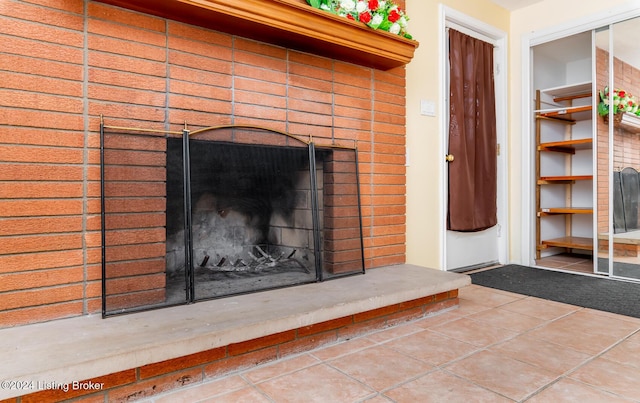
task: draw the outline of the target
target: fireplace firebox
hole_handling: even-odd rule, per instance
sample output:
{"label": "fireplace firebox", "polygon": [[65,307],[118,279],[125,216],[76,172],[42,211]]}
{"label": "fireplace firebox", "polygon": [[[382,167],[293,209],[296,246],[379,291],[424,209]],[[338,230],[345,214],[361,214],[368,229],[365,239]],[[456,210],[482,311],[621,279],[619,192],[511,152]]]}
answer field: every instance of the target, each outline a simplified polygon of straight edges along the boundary
{"label": "fireplace firebox", "polygon": [[253,126],[232,126],[212,127],[193,131],[169,132],[115,127],[101,124],[102,288],[103,316],[175,305],[320,281],[364,273],[364,261],[358,175],[357,150],[353,147],[322,145],[284,132]]}

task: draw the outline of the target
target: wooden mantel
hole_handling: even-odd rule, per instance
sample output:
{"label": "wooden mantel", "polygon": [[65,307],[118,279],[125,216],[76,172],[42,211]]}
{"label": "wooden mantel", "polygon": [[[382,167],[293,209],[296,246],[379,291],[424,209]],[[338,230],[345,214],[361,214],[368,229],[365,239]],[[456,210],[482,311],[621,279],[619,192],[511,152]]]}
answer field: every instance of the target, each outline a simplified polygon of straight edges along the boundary
{"label": "wooden mantel", "polygon": [[97,0],[105,3],[203,27],[243,37],[378,69],[387,70],[410,63],[419,42],[381,31],[372,29],[361,23],[352,21],[309,6],[304,0],[115,0]]}

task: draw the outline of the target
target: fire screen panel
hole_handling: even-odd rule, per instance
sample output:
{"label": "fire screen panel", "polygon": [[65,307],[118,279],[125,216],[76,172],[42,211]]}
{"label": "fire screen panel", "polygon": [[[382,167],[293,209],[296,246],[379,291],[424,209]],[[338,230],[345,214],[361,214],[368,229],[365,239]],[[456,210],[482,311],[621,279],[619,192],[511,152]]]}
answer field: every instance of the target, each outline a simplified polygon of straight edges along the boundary
{"label": "fire screen panel", "polygon": [[180,304],[325,280],[364,272],[364,264],[356,149],[325,147],[316,149],[313,142],[301,140],[285,133],[250,126],[226,126],[189,132],[160,134],[109,132],[102,128],[103,274],[103,316],[120,313]]}
{"label": "fire screen panel", "polygon": [[319,204],[322,259],[321,266],[323,279],[327,279],[364,272],[364,263],[361,212],[359,189],[359,177],[356,150],[347,148],[316,148],[316,168],[320,192]]}
{"label": "fire screen panel", "polygon": [[[185,291],[185,272],[181,273],[182,280],[181,293],[168,298],[170,292],[166,268],[168,257],[166,253],[167,150],[168,138],[164,133],[107,132],[102,128],[101,133],[102,208],[103,316],[130,311],[184,303],[188,300]],[[182,198],[182,184],[176,184],[172,189]],[[170,213],[180,215],[183,210]]]}

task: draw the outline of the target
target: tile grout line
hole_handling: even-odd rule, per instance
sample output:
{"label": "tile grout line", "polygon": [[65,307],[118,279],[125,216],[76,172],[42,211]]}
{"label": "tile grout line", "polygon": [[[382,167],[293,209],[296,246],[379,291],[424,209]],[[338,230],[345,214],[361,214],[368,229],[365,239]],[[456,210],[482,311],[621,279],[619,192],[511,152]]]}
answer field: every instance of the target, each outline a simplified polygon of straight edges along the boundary
{"label": "tile grout line", "polygon": [[[527,397],[527,399],[532,397],[563,379],[571,379],[603,392],[625,398],[625,397],[608,390],[603,389],[599,386],[589,384],[582,381],[570,378],[570,375],[585,366],[600,358],[606,360],[608,359],[601,357],[605,354],[623,343],[633,336],[640,333],[640,325],[636,330],[624,337],[619,339],[619,340],[595,355],[573,368],[560,375],[556,381],[550,383]],[[619,364],[627,366],[621,363]]]}
{"label": "tile grout line", "polygon": [[[372,336],[419,323],[430,318],[426,317],[396,324],[389,327],[360,335],[356,337],[321,346],[312,350],[298,353],[248,369],[240,370],[225,377],[238,376],[247,384],[243,387],[238,389],[252,388],[272,402],[275,401],[260,388],[260,384],[289,375],[310,368],[323,365],[337,371],[349,379],[373,391],[371,394],[354,402],[360,402],[377,397],[389,399],[385,393],[428,375],[439,371],[511,400],[513,399],[498,392],[481,385],[448,370],[447,367],[482,351],[490,352],[492,348],[560,320],[580,312],[585,312],[586,308],[575,306],[575,310],[550,319],[545,319],[538,325],[522,331],[515,331],[511,329],[504,329],[518,333],[512,337],[484,346],[473,346],[475,350],[457,358],[440,365],[434,365],[422,359],[417,359],[433,367],[429,370],[378,391],[373,387],[332,365],[331,361],[374,347],[385,347],[393,350],[398,354],[407,355],[386,345],[392,342],[423,332],[427,331],[456,340],[455,338],[438,332],[430,326],[424,328],[412,329],[406,333],[398,334],[390,334],[388,338],[380,340],[372,339]],[[551,381],[531,392],[519,401],[523,402],[541,393],[563,379],[568,379],[572,373],[594,361],[640,332],[640,324],[636,324],[636,329],[603,350],[595,354],[587,353],[590,357],[583,362],[557,376]],[[314,358],[317,362],[284,372],[280,372],[276,375],[254,382],[245,376],[251,371],[273,365],[278,362],[285,362],[304,355]],[[354,349],[323,359],[314,354],[319,351],[345,344],[355,340],[364,340],[371,344],[363,347],[356,345]],[[437,323],[432,326],[440,326],[465,318],[477,323],[491,324],[469,317],[478,312],[472,312]],[[504,357],[541,369],[546,368],[509,356]],[[614,393],[596,386],[587,384],[588,386],[610,394]],[[486,310],[497,309],[510,303],[490,307]],[[226,391],[207,398],[222,396],[230,392]],[[524,296],[516,300],[525,300],[532,297]],[[193,387],[195,388],[209,382],[206,381]],[[555,345],[554,341],[544,340]],[[471,299],[466,300],[473,303]]]}
{"label": "tile grout line", "polygon": [[[490,391],[513,401],[513,399],[498,392],[476,383],[453,372],[449,371],[446,367],[470,357],[482,351],[492,352],[491,348],[498,346],[512,340],[564,318],[586,309],[578,306],[577,309],[572,311],[551,319],[546,319],[538,325],[523,331],[517,331],[516,335],[485,346],[479,347],[479,345],[477,350],[450,361],[438,367],[438,369],[449,374],[483,389]],[[554,378],[554,380],[542,386],[524,397],[521,401],[523,402],[541,392],[565,377],[568,371]],[[479,312],[475,312],[464,316],[463,317],[477,323],[483,323],[509,331],[515,331],[513,330],[496,326],[488,322],[469,317]],[[515,302],[533,298],[540,299],[535,297],[523,296],[522,298],[518,298],[514,301],[490,307],[486,310],[498,309]],[[510,356],[505,356],[506,358],[545,370],[546,369],[533,364],[526,361],[522,361]],[[507,295],[498,291],[490,288],[491,292],[495,292],[501,295]],[[581,364],[580,366],[590,362],[594,357]],[[447,335],[436,331],[435,332],[444,336],[451,337]],[[528,317],[537,318],[526,314],[520,314]],[[467,343],[465,341],[456,339],[452,339]],[[503,355],[495,351],[495,354]]]}
{"label": "tile grout line", "polygon": [[[637,329],[598,353],[594,354],[582,352],[591,356],[589,358],[575,367],[566,371],[558,376],[552,381],[530,393],[521,400],[523,402],[537,395],[563,379],[573,379],[568,377],[579,369],[601,357],[608,352],[633,336],[640,333],[640,325],[637,325]],[[549,324],[568,317],[577,313],[586,311],[590,308],[575,306],[578,309],[542,323],[535,327],[527,330],[513,337],[485,346],[484,349],[487,350],[492,347],[526,334]],[[587,384],[588,386],[607,393],[618,395],[610,391],[594,385]],[[537,367],[537,365],[508,356],[507,357],[523,363]],[[545,341],[576,351],[581,352],[570,347],[561,345],[548,340]],[[510,304],[510,302],[489,309],[495,309]],[[471,314],[464,317],[477,322],[483,322],[480,320],[475,320],[469,317]],[[447,365],[461,360],[463,358],[459,358],[446,364]],[[468,357],[479,352],[477,351],[466,355]],[[537,298],[535,297],[526,297],[522,299],[531,298]],[[461,378],[470,382],[472,381],[465,378]],[[448,371],[447,371],[448,374],[456,375]],[[495,393],[499,393],[492,390],[490,390]],[[481,387],[483,385],[475,385]],[[581,383],[585,382],[577,381]]]}

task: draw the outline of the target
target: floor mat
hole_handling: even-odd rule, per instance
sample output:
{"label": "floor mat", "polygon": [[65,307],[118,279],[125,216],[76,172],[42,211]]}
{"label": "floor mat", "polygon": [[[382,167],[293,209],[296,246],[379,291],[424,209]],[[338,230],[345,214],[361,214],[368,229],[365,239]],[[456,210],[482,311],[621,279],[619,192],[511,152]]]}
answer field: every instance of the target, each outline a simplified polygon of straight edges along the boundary
{"label": "floor mat", "polygon": [[516,293],[598,310],[640,318],[640,283],[634,283],[567,273],[516,265],[506,265],[500,267],[470,274],[473,284],[484,286]]}

